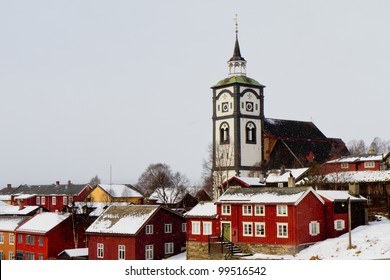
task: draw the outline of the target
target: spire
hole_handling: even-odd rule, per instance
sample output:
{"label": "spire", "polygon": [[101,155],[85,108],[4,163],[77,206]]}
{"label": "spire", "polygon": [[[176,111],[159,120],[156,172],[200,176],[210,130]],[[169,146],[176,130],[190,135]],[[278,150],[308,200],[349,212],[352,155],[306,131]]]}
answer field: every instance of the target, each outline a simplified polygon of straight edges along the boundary
{"label": "spire", "polygon": [[241,55],[238,38],[238,30],[237,13],[235,19],[235,31],[236,35],[235,44],[234,48],[233,55],[228,62],[229,72],[229,76],[246,76],[246,61]]}

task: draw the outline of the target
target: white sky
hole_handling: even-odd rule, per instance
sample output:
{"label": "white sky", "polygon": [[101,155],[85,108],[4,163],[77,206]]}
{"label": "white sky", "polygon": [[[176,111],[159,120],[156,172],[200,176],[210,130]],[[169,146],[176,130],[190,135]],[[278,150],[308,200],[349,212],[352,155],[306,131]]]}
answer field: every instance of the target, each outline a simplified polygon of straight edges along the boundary
{"label": "white sky", "polygon": [[50,184],[57,180],[85,183],[97,174],[105,184],[109,181],[109,167],[112,163],[112,183],[134,183],[150,163],[165,162],[174,170],[184,173],[195,183],[199,181],[203,157],[207,158],[207,147],[211,140],[211,86],[227,76],[226,62],[232,56],[234,40],[234,15],[238,12],[241,53],[247,61],[247,75],[265,85],[265,117],[308,121],[312,120],[326,136],[342,138],[346,143],[353,139],[363,139],[368,143],[377,136],[390,141],[388,114],[389,103],[388,90],[390,55],[390,2],[385,0],[357,1],[291,1],[287,0],[265,1],[169,1],[100,1],[94,0],[34,1],[0,1],[0,188],[8,184]]}

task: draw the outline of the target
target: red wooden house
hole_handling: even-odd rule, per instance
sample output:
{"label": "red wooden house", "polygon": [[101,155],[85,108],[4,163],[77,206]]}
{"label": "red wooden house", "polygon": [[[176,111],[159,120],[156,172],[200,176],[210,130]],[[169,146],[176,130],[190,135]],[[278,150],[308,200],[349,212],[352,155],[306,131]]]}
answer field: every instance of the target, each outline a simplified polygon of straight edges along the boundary
{"label": "red wooden house", "polygon": [[316,192],[324,199],[325,203],[326,231],[326,238],[332,238],[337,237],[348,232],[348,200],[351,204],[351,228],[353,229],[361,225],[367,224],[366,199],[361,196],[357,197],[350,195],[348,191],[320,190]]}
{"label": "red wooden house", "polygon": [[222,239],[230,241],[242,247],[244,251],[274,253],[294,253],[307,246],[321,240],[325,239],[325,229],[324,200],[311,188],[294,187],[296,188],[229,188],[217,201],[217,214],[219,218]]}
{"label": "red wooden house", "polygon": [[323,175],[335,172],[361,171],[370,171],[387,170],[389,166],[390,162],[390,153],[385,154],[370,154],[358,155],[344,156],[337,159],[325,162],[321,167],[321,172]]}
{"label": "red wooden house", "polygon": [[83,247],[83,243],[85,236],[82,230],[77,227],[78,223],[73,220],[74,217],[68,213],[59,213],[48,212],[44,213],[41,213],[34,216],[16,229],[16,259],[31,260],[37,260],[56,259],[59,253],[66,249],[75,248],[78,246]]}
{"label": "red wooden house", "polygon": [[58,180],[55,184],[49,185],[21,185],[15,189],[11,196],[11,200],[13,205],[35,205],[40,206],[47,210],[51,212],[59,211],[63,210],[65,206],[70,205],[75,201],[83,201],[87,194],[92,190],[92,186],[88,184],[73,184],[69,180],[67,184],[60,184]]}
{"label": "red wooden house", "polygon": [[165,207],[154,205],[133,205],[131,206],[109,206],[87,230],[89,255],[89,260],[130,260],[161,259],[181,252],[185,245],[186,232],[186,226],[184,217],[180,214]]}

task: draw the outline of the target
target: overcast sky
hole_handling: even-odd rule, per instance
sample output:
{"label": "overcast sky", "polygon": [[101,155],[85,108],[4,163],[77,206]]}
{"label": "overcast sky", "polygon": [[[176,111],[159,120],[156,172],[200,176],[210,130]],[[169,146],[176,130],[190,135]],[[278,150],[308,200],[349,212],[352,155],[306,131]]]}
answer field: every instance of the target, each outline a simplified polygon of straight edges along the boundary
{"label": "overcast sky", "polygon": [[194,184],[199,182],[203,159],[207,157],[207,146],[212,140],[212,95],[210,87],[228,75],[226,61],[232,56],[234,42],[234,14],[238,14],[240,51],[247,62],[247,74],[265,86],[265,117],[313,121],[326,136],[341,138],[347,143],[353,139],[362,139],[369,143],[376,136],[390,141],[389,117],[390,45],[390,1],[335,1],[293,1],[289,0],[263,1],[201,1],[99,1],[95,0],[0,1],[0,188],[8,184],[50,184],[57,180],[64,182],[86,183],[96,174],[107,184],[112,164],[112,183],[134,183],[150,163],[165,162],[174,170],[186,174]]}

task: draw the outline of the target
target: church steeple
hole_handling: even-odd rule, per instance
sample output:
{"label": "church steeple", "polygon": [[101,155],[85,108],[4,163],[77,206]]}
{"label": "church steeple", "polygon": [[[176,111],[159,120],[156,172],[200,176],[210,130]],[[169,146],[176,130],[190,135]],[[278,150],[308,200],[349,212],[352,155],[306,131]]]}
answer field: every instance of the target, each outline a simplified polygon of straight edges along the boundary
{"label": "church steeple", "polygon": [[229,73],[229,77],[234,76],[246,76],[246,61],[241,55],[238,38],[238,28],[237,17],[235,18],[236,26],[236,37],[233,55],[228,62]]}

